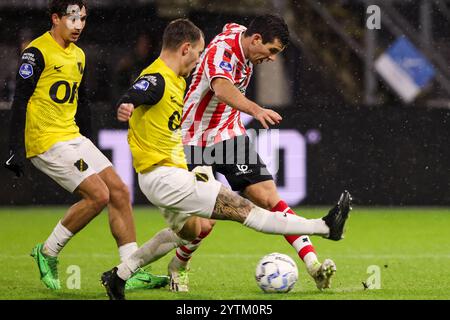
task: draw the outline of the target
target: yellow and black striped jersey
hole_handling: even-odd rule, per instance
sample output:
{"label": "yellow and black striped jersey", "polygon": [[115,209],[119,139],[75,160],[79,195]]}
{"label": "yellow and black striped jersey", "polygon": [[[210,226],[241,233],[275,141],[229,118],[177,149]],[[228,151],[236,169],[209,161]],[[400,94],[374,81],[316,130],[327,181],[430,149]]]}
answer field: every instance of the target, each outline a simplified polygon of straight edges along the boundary
{"label": "yellow and black striped jersey", "polygon": [[158,58],[150,66],[143,70],[141,74],[119,103],[132,103],[136,106],[129,122],[128,140],[133,157],[133,166],[137,172],[142,173],[149,171],[158,166],[173,166],[187,169],[181,137],[180,123],[183,106],[183,97],[185,92],[186,84],[184,77],[176,75],[174,71],[167,66],[162,59]]}

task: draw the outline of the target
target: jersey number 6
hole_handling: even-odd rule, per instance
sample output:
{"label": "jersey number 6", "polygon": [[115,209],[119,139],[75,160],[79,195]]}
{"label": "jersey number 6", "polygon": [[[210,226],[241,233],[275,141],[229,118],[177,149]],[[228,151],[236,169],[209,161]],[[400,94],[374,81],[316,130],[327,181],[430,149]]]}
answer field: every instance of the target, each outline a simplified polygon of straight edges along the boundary
{"label": "jersey number 6", "polygon": [[[168,127],[170,131],[174,131],[181,127],[180,126],[180,122],[181,116],[179,112],[178,111],[174,111],[174,113],[170,116],[168,124]],[[174,121],[176,121],[179,123],[174,123]]]}

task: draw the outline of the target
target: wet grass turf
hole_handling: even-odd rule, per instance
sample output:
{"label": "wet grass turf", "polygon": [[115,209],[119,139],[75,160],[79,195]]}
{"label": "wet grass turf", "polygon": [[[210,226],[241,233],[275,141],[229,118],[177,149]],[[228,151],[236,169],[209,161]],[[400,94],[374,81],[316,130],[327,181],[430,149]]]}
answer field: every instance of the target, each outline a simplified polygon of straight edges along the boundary
{"label": "wet grass turf", "polygon": [[[333,280],[333,288],[320,293],[293,250],[281,236],[260,234],[233,222],[219,221],[210,236],[204,241],[192,260],[190,293],[170,293],[167,288],[152,290],[143,290],[127,293],[127,299],[154,300],[203,299],[299,300],[348,299],[450,299],[450,208],[355,208],[349,220],[345,239],[339,242],[330,241],[317,237],[311,237],[320,259],[331,258],[336,262],[338,271]],[[59,272],[63,290],[55,292],[46,289],[40,281],[37,267],[29,254],[34,245],[45,240],[64,213],[65,208],[43,207],[24,208],[0,208],[0,299],[107,299],[105,292],[99,281],[100,274],[119,263],[117,248],[109,230],[106,211],[102,214],[70,241],[60,256]],[[299,268],[299,280],[292,291],[286,294],[265,294],[256,285],[254,274],[257,262],[264,254],[278,252],[287,254],[294,258]],[[158,231],[166,226],[162,216],[154,208],[136,207],[135,212],[138,240],[139,244],[143,243]],[[380,269],[381,290],[365,290],[363,284],[371,275],[368,271],[370,265]],[[67,289],[73,271],[69,266],[79,266],[81,277],[81,289]],[[173,252],[152,265],[152,273],[164,274]],[[298,208],[297,212],[311,218],[321,217],[327,208]]]}

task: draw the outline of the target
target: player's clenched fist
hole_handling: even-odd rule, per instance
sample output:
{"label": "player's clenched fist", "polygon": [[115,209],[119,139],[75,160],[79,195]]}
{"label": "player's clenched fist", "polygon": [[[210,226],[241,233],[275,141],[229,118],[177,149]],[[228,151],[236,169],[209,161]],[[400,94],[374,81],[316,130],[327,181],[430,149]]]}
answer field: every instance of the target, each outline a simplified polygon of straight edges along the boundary
{"label": "player's clenched fist", "polygon": [[134,110],[134,105],[130,103],[122,103],[119,107],[117,113],[117,117],[119,121],[126,122],[129,120]]}

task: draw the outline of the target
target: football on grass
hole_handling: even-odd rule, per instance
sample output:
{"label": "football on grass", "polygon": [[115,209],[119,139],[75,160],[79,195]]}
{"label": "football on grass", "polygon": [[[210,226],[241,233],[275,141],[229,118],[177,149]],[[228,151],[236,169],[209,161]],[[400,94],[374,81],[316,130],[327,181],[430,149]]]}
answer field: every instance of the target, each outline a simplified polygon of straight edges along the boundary
{"label": "football on grass", "polygon": [[275,292],[282,293],[289,292],[294,286],[298,278],[298,271],[297,266],[293,259],[284,254],[278,253],[272,253],[263,257],[259,262],[256,268],[256,273],[255,277],[258,285],[264,292]]}

